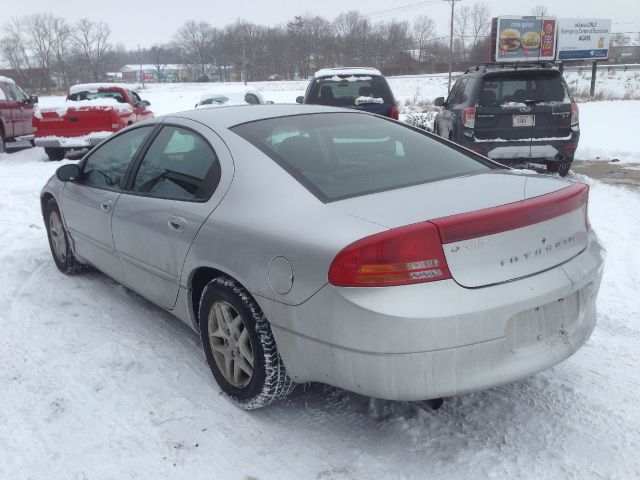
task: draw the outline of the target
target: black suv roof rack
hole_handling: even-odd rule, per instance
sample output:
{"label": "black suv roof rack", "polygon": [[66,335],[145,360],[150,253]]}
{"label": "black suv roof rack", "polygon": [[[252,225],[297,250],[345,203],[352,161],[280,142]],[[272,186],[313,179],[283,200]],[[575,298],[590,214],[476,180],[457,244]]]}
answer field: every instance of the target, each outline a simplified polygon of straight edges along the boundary
{"label": "black suv roof rack", "polygon": [[486,72],[492,70],[504,70],[511,69],[515,70],[522,69],[551,69],[556,67],[553,63],[545,61],[531,61],[533,62],[494,63],[496,62],[478,64],[480,65],[471,66],[466,69],[465,73],[476,72]]}

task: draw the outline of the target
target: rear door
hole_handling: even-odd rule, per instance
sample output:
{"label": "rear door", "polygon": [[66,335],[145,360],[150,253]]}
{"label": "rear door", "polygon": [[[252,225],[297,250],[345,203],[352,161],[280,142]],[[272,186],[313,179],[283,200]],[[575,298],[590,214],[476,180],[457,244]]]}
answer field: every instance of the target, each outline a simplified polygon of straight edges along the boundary
{"label": "rear door", "polygon": [[535,77],[528,73],[523,74],[515,71],[505,73],[489,74],[484,77],[481,85],[476,108],[475,131],[476,142],[485,142],[510,143],[509,151],[504,151],[505,158],[498,153],[491,157],[495,159],[506,158],[531,158],[531,141],[536,120],[535,109],[536,88]]}
{"label": "rear door", "polygon": [[[192,242],[203,223],[220,201],[232,174],[230,154],[220,139],[211,131],[197,122],[184,119],[174,119],[174,123],[166,123],[153,140],[141,159],[134,175],[127,185],[127,190],[118,200],[113,217],[113,240],[124,270],[125,284],[158,305],[168,309],[173,308],[177,298],[182,267]],[[222,163],[226,164],[226,169],[221,168]]]}
{"label": "rear door", "polygon": [[438,127],[440,131],[436,133],[445,138],[455,141],[460,141],[457,137],[456,125],[464,107],[464,103],[466,99],[465,92],[466,87],[469,81],[468,77],[462,77],[455,82],[448,96],[443,109],[438,116]]}

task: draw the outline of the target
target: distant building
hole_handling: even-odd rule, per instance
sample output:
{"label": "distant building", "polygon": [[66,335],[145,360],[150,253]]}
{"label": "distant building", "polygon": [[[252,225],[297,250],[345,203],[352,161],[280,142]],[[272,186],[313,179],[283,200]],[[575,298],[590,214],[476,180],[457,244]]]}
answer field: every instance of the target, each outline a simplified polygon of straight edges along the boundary
{"label": "distant building", "polygon": [[189,70],[182,65],[174,64],[161,65],[159,69],[155,64],[143,64],[141,65],[131,64],[123,66],[120,70],[123,82],[132,83],[136,83],[144,81],[150,83],[167,83],[178,82],[188,80],[190,75]]}

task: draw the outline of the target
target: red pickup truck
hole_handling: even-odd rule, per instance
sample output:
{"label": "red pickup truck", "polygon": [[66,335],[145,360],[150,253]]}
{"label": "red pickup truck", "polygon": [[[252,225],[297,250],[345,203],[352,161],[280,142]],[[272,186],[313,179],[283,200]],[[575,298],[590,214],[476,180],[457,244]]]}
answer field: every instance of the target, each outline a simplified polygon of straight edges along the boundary
{"label": "red pickup truck", "polygon": [[35,133],[35,145],[44,148],[50,160],[62,160],[69,150],[92,148],[115,132],[129,125],[154,116],[153,112],[148,109],[150,103],[139,98],[138,94],[125,85],[113,84],[84,84],[71,87],[65,103],[61,105],[37,109],[33,116],[33,126]]}
{"label": "red pickup truck", "polygon": [[34,105],[38,103],[38,96],[33,96],[29,97],[12,79],[6,77],[0,76],[0,153],[4,152],[7,146],[7,142],[33,141],[33,136],[32,117]]}

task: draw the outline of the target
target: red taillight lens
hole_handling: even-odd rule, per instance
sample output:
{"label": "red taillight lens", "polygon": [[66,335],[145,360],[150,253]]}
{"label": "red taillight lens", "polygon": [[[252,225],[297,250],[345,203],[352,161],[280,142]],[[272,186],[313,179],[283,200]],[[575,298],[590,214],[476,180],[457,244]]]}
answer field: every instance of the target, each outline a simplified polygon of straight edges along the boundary
{"label": "red taillight lens", "polygon": [[397,106],[395,105],[394,104],[391,108],[390,115],[391,118],[397,120],[399,119],[399,111]]}
{"label": "red taillight lens", "polygon": [[358,240],[345,248],[334,258],[329,270],[329,281],[332,285],[350,287],[373,287],[414,284],[451,278],[436,226],[428,222],[396,228]]}
{"label": "red taillight lens", "polygon": [[469,107],[465,108],[462,112],[462,122],[464,127],[469,128],[474,128],[475,124],[476,107]]}
{"label": "red taillight lens", "polygon": [[579,109],[577,104],[572,102],[571,107],[571,126],[578,126],[579,122]]}
{"label": "red taillight lens", "polygon": [[466,213],[430,220],[438,227],[442,243],[447,244],[495,234],[524,227],[545,221],[565,214],[582,207],[587,203],[589,187],[585,184],[577,183],[554,192],[518,202]]}

